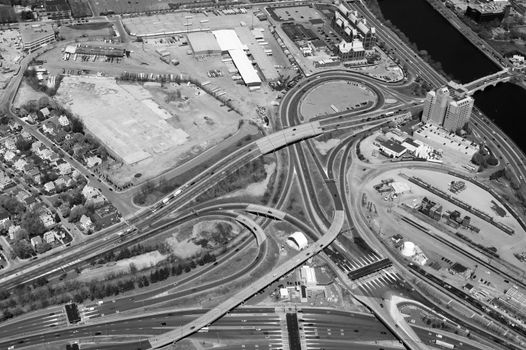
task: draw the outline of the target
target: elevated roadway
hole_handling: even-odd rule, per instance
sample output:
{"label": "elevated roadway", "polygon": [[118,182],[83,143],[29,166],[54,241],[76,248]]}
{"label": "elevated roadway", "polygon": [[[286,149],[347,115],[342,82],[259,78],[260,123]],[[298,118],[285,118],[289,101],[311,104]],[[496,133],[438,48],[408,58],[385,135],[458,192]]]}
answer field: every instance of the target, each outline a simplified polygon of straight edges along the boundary
{"label": "elevated roadway", "polygon": [[327,247],[336,237],[339,233],[344,222],[344,214],[341,209],[335,211],[332,225],[326,233],[317,241],[299,253],[292,259],[279,266],[273,270],[213,309],[191,322],[181,327],[162,335],[150,338],[149,342],[152,348],[161,348],[179,340],[191,334],[208,325],[239,305],[244,301],[287,273],[303,263],[308,259]]}

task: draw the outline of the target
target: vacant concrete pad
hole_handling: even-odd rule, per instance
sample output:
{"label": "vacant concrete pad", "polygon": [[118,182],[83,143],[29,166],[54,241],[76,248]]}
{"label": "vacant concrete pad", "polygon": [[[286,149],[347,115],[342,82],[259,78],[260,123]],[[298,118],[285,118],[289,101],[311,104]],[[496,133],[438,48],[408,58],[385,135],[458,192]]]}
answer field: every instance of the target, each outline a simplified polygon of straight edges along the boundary
{"label": "vacant concrete pad", "polygon": [[153,111],[155,102],[145,102],[142,97],[151,97],[149,93],[145,94],[141,91],[142,87],[136,86],[125,89],[112,78],[85,76],[69,76],[64,78],[56,97],[59,102],[69,107],[71,111],[82,119],[88,131],[97,137],[108,149],[113,154],[127,164],[133,164],[149,158],[153,155],[166,152],[185,143],[189,136],[183,130],[175,128],[165,121],[158,111]]}

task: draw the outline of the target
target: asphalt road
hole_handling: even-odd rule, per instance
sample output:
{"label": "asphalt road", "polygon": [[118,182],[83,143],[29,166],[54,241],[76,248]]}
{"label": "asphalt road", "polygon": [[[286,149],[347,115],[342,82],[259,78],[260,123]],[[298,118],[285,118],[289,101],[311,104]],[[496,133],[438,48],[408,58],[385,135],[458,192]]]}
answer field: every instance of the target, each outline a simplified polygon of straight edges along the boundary
{"label": "asphalt road", "polygon": [[[309,348],[348,349],[350,345],[354,349],[380,349],[376,342],[384,349],[401,349],[396,339],[385,327],[372,316],[358,313],[347,312],[331,309],[311,309],[305,308],[298,313],[300,330]],[[286,323],[272,308],[262,307],[249,307],[235,310],[209,326],[208,332],[196,333],[189,338],[198,341],[223,343],[222,349],[233,348],[258,349],[283,348],[283,339],[288,337]],[[27,337],[23,339],[23,343],[13,342],[0,342],[0,349],[3,350],[12,345],[16,348],[36,344],[44,344],[59,341],[70,341],[93,342],[111,336],[133,334],[139,338],[164,332],[168,329],[181,326],[202,314],[207,310],[194,309],[174,312],[164,312],[157,315],[150,315],[134,319],[128,319],[102,324],[62,329],[46,334]],[[145,349],[146,342],[136,339],[133,343],[96,345],[96,349]],[[386,342],[391,342],[394,346],[385,346]]]}

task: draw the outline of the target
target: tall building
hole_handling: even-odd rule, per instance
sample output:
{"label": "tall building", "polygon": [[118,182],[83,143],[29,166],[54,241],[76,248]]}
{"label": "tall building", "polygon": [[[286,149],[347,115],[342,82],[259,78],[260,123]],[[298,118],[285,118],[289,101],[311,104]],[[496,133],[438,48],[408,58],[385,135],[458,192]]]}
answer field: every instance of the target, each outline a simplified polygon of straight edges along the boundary
{"label": "tall building", "polygon": [[435,100],[431,107],[431,112],[430,116],[429,121],[434,123],[438,125],[442,125],[446,111],[448,103],[450,100],[450,95],[449,91],[447,87],[442,87],[436,90],[436,95]]}
{"label": "tall building", "polygon": [[448,106],[444,120],[443,125],[444,129],[451,131],[455,131],[461,128],[469,121],[474,104],[474,100],[471,96],[467,96],[462,99],[451,101]]}
{"label": "tall building", "polygon": [[458,89],[453,89],[453,95],[447,87],[441,87],[435,91],[431,91],[427,93],[422,116],[422,121],[426,123],[432,123],[440,126],[449,131],[455,131],[460,128],[461,128],[469,121],[471,114],[474,102],[473,98],[464,94]]}

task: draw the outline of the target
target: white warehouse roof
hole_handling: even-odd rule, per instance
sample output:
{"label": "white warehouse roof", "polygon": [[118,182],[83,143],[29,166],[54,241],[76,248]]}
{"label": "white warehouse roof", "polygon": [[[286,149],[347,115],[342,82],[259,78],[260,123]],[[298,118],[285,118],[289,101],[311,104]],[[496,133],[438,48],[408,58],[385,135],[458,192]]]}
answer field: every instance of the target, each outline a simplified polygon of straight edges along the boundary
{"label": "white warehouse roof", "polygon": [[251,62],[248,58],[244,51],[245,50],[230,50],[228,51],[235,65],[244,81],[247,86],[253,85],[257,85],[261,84],[261,80],[257,72],[254,68]]}
{"label": "white warehouse roof", "polygon": [[287,239],[287,244],[295,249],[300,250],[301,250],[307,247],[308,243],[308,241],[304,234],[301,232],[294,232],[294,233],[290,235]]}
{"label": "white warehouse roof", "polygon": [[216,38],[218,44],[221,50],[222,51],[239,50],[243,50],[244,46],[234,30],[217,30],[212,32]]}

